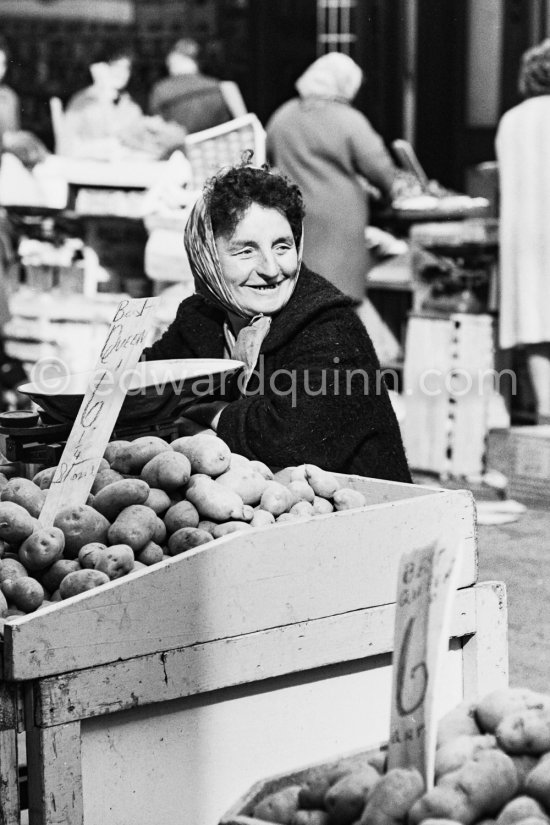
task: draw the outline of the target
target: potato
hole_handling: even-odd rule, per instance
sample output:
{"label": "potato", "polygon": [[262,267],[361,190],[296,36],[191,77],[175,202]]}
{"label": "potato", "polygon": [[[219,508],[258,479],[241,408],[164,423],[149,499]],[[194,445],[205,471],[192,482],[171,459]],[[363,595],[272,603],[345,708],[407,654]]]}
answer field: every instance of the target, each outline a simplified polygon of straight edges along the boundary
{"label": "potato", "polygon": [[12,558],[3,558],[0,563],[0,584],[9,579],[14,579],[23,576],[27,576],[28,572],[24,565],[18,559]]}
{"label": "potato", "polygon": [[298,808],[298,795],[300,791],[300,785],[291,785],[278,791],[273,792],[256,804],[253,810],[253,817],[269,822],[277,823],[280,825],[290,825],[292,819]]}
{"label": "potato", "polygon": [[58,512],[54,520],[54,526],[59,527],[65,536],[65,542],[64,557],[71,559],[76,558],[81,547],[88,543],[95,542],[107,543],[107,534],[109,527],[109,523],[105,517],[94,508],[88,505],[76,505],[62,508]]}
{"label": "potato", "polygon": [[538,801],[528,796],[518,796],[507,803],[500,812],[496,820],[497,825],[515,825],[526,818],[535,817],[540,820],[548,822],[548,818],[544,810]]}
{"label": "potato", "polygon": [[332,785],[343,777],[354,771],[354,765],[347,759],[314,767],[309,770],[302,783],[299,795],[299,807],[307,809],[324,808],[326,794]]}
{"label": "potato", "polygon": [[291,825],[330,825],[330,819],[328,813],[322,810],[316,810],[312,809],[310,810],[297,810],[291,821]]}
{"label": "potato", "polygon": [[8,604],[6,599],[3,593],[0,590],[0,617],[4,617],[8,608]]}
{"label": "potato", "polygon": [[434,789],[428,792],[414,804],[409,813],[409,822],[413,825],[428,817],[451,818],[468,825],[481,819],[497,815],[504,805],[515,796],[519,788],[517,773],[514,764],[508,755],[498,749],[480,750],[457,770],[443,775]]}
{"label": "potato", "polygon": [[36,579],[27,576],[23,576],[12,580],[12,585],[8,599],[16,606],[14,607],[27,613],[34,612],[42,603],[44,599],[44,590],[42,586]]}
{"label": "potato", "polygon": [[155,530],[151,540],[157,544],[163,546],[166,540],[167,536],[167,529],[164,522],[158,515],[155,524]]}
{"label": "potato", "polygon": [[472,758],[479,750],[497,747],[496,736],[489,734],[480,734],[475,736],[465,735],[461,735],[444,743],[436,752],[435,765],[435,779],[437,783],[439,777],[446,773],[456,770],[462,766],[467,760]]}
{"label": "potato", "polygon": [[380,775],[376,769],[366,765],[363,769],[351,772],[334,783],[328,790],[324,799],[324,807],[330,815],[331,825],[350,825],[361,816],[369,795],[375,786],[381,779]]}
{"label": "potato", "polygon": [[421,796],[424,790],[424,781],[419,771],[415,769],[401,768],[394,768],[384,774],[374,786],[361,816],[357,821],[359,825],[392,825],[399,822],[404,822],[411,807]]}
{"label": "potato", "polygon": [[541,708],[532,708],[507,714],[500,722],[496,730],[496,736],[499,746],[505,751],[512,754],[523,754],[540,755],[550,750],[550,707],[546,706]]}
{"label": "potato", "polygon": [[[273,480],[274,480],[286,486],[293,480],[292,477],[293,472],[296,468],[292,466],[287,467],[273,473]],[[299,480],[305,480],[305,476],[303,473],[299,476]]]}
{"label": "potato", "polygon": [[165,491],[161,489],[152,487],[149,492],[147,499],[142,503],[146,506],[150,507],[158,516],[163,515],[171,507],[171,499]]}
{"label": "potato", "polygon": [[52,480],[58,468],[54,466],[54,467],[45,468],[36,473],[33,477],[32,480],[33,483],[43,490],[47,490],[51,485]]}
{"label": "potato", "polygon": [[275,523],[275,518],[273,514],[259,508],[254,511],[254,514],[251,523],[249,524],[253,527],[263,527],[271,525]]}
{"label": "potato", "polygon": [[289,511],[290,514],[294,514],[299,516],[310,517],[314,516],[313,506],[309,501],[302,500],[292,505]]}
{"label": "potato", "polygon": [[214,528],[217,526],[217,522],[205,519],[201,519],[198,524],[197,527],[208,532],[212,533]]}
{"label": "potato", "polygon": [[476,705],[469,701],[463,701],[446,713],[438,722],[437,737],[437,748],[460,735],[479,735],[481,732],[476,720]]}
{"label": "potato", "polygon": [[145,565],[148,566],[155,564],[163,560],[163,550],[161,546],[150,540],[139,553],[136,560]]}
{"label": "potato", "polygon": [[250,464],[250,459],[240,454],[235,453],[231,452],[229,469],[239,469],[237,468],[247,469]]}
{"label": "potato", "polygon": [[64,577],[59,586],[59,592],[62,599],[69,598],[109,582],[109,576],[98,570],[86,569],[88,570],[80,570],[70,573]]}
{"label": "potato", "polygon": [[538,801],[546,810],[550,810],[550,754],[544,754],[538,761],[532,769],[527,775],[523,783],[524,792]]}
{"label": "potato", "polygon": [[108,544],[113,545],[124,544],[130,546],[134,553],[139,553],[153,537],[157,528],[157,517],[154,511],[142,504],[133,504],[122,510],[108,530]]}
{"label": "potato", "polygon": [[118,451],[123,447],[127,447],[131,442],[127,440],[114,440],[108,443],[103,456],[110,466],[112,466],[112,464]]}
{"label": "potato", "polygon": [[217,477],[217,483],[221,484],[228,489],[232,490],[240,496],[245,504],[250,505],[256,505],[260,500],[262,494],[268,482],[261,474],[249,468],[237,468],[233,469],[229,469]]}
{"label": "potato", "polygon": [[293,495],[294,500],[293,503],[294,504],[300,501],[306,501],[310,503],[313,503],[315,495],[314,491],[307,481],[303,480],[296,480],[288,483],[287,487]]}
{"label": "potato", "polygon": [[332,474],[312,464],[305,464],[305,478],[313,490],[315,495],[325,498],[332,498],[338,489],[342,487],[341,482]]}
{"label": "potato", "polygon": [[550,699],[541,694],[526,688],[502,688],[491,692],[483,697],[476,707],[475,715],[478,725],[483,732],[494,733],[503,718],[511,713],[544,706],[550,704]]}
{"label": "potato", "polygon": [[334,507],[330,501],[319,496],[315,496],[313,502],[313,515],[327,514],[334,511]]}
{"label": "potato", "polygon": [[277,524],[281,523],[299,521],[303,521],[307,516],[300,515],[296,513],[290,513],[284,512],[275,519]]}
{"label": "potato", "polygon": [[126,544],[116,544],[109,547],[104,551],[99,553],[95,561],[94,568],[106,574],[110,580],[115,580],[129,573],[134,567],[134,553],[131,547]]}
{"label": "potato", "polygon": [[517,755],[509,754],[515,766],[517,773],[520,791],[524,790],[526,778],[538,763],[540,757],[526,754]]}
{"label": "potato", "polygon": [[274,474],[268,466],[262,462],[258,460],[250,460],[249,464],[250,468],[261,474],[266,480],[273,480]]}
{"label": "potato", "polygon": [[195,506],[189,501],[181,501],[171,506],[164,515],[164,522],[168,534],[171,534],[184,527],[197,527],[200,519],[199,514]]}
{"label": "potato", "polygon": [[117,481],[123,480],[123,476],[115,470],[108,468],[96,473],[91,490],[92,495],[96,496],[103,488]]}
{"label": "potato", "polygon": [[191,463],[192,473],[199,473],[214,477],[218,476],[229,468],[231,457],[231,452],[228,446],[218,437],[200,433],[196,435],[184,437],[172,441],[172,449],[185,455]]}
{"label": "potato", "polygon": [[142,504],[147,500],[150,490],[149,485],[144,481],[140,479],[123,479],[110,484],[98,492],[95,497],[93,506],[99,512],[110,522],[114,522],[116,518],[122,510],[131,505],[136,504]]}
{"label": "potato", "polygon": [[212,530],[212,536],[215,538],[220,538],[223,536],[233,533],[252,529],[249,523],[242,521],[229,521],[216,525]]}
{"label": "potato", "polygon": [[348,488],[340,488],[334,493],[333,500],[334,508],[338,511],[358,508],[366,505],[366,500],[363,494],[359,491]]}
{"label": "potato", "polygon": [[33,518],[24,507],[17,503],[9,501],[0,501],[0,538],[16,548],[33,532],[35,524]]}
{"label": "potato", "polygon": [[93,542],[83,546],[79,551],[78,556],[78,562],[83,569],[95,569],[96,563],[99,558],[107,549],[107,545],[99,542]]}
{"label": "potato", "polygon": [[169,537],[168,544],[168,550],[171,556],[174,556],[213,540],[212,534],[204,530],[192,527],[185,527],[178,530]]}
{"label": "potato", "polygon": [[260,500],[260,508],[272,513],[276,517],[288,511],[292,505],[293,499],[292,493],[282,484],[276,481],[269,481],[266,486]]}
{"label": "potato", "polygon": [[21,545],[19,549],[19,557],[23,565],[30,571],[36,571],[43,570],[62,557],[65,543],[65,538],[63,533],[59,527],[43,527],[31,534]]}
{"label": "potato", "polygon": [[200,516],[219,522],[223,522],[231,520],[243,520],[245,515],[243,510],[244,504],[241,498],[231,490],[225,488],[214,480],[205,475],[197,475],[192,485],[187,488],[187,498],[196,508]]}
{"label": "potato", "polygon": [[66,575],[82,568],[77,560],[72,560],[61,558],[52,564],[50,568],[43,572],[41,579],[43,585],[52,595],[53,601],[53,595],[58,588],[61,582]]}
{"label": "potato", "polygon": [[170,444],[163,439],[156,436],[143,436],[137,438],[126,445],[120,446],[116,451],[113,460],[109,462],[113,469],[125,474],[139,474],[147,463],[155,456],[162,452],[171,450]]}
{"label": "potato", "polygon": [[32,516],[37,518],[41,511],[45,500],[46,492],[30,480],[25,478],[16,477],[9,480],[7,484],[0,493],[0,500],[3,502],[12,502],[20,505]]}
{"label": "potato", "polygon": [[167,492],[176,490],[186,484],[191,474],[191,465],[189,459],[183,454],[172,449],[169,451],[165,451],[153,457],[143,468],[141,472],[141,478],[147,482],[150,487],[159,488]]}

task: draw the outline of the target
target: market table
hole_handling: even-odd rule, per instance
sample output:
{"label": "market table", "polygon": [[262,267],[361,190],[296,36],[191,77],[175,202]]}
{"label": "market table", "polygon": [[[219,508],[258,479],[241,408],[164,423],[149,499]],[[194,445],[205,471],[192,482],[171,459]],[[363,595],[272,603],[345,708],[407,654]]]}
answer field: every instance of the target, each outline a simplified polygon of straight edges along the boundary
{"label": "market table", "polygon": [[506,601],[503,584],[477,581],[475,509],[472,494],[350,476],[345,483],[364,492],[366,507],[228,536],[32,614],[4,621],[0,798],[4,825],[19,824],[17,730],[26,731],[30,825],[136,825],[180,821],[182,810],[195,825],[214,825],[239,795],[264,776],[380,742],[387,736],[397,569],[402,553],[438,542],[459,542],[462,560],[452,615],[445,684],[438,701],[442,713],[465,697],[476,697],[507,682]]}

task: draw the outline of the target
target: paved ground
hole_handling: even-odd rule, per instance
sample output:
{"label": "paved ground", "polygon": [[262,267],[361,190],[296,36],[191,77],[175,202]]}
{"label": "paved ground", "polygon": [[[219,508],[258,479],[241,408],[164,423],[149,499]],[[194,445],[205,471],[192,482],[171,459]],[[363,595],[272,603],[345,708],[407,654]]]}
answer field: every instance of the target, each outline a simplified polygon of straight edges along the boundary
{"label": "paved ground", "polygon": [[540,509],[530,509],[515,523],[499,526],[484,526],[479,528],[479,580],[503,580],[507,586],[508,604],[510,683],[515,686],[527,686],[550,693],[550,512]]}

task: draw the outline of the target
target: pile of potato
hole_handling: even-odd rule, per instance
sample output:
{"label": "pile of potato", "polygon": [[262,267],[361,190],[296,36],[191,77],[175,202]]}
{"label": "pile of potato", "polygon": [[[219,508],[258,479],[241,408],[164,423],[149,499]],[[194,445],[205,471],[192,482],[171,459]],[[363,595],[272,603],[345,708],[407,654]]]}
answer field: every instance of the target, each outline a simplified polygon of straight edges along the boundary
{"label": "pile of potato", "polygon": [[0,477],[0,615],[4,617],[32,612],[42,606],[77,594],[231,533],[365,505],[362,493],[342,486],[333,475],[313,465],[292,466],[273,474],[266,465],[234,453],[212,432],[180,437],[171,443],[152,435],[130,441],[109,442],[86,504],[59,509],[52,527],[41,527],[38,518],[56,468],[41,469],[32,479]]}
{"label": "pile of potato", "polygon": [[421,774],[415,769],[395,768],[385,772],[383,751],[358,756],[306,771],[300,783],[292,782],[256,802],[248,813],[255,821],[277,823],[281,825],[423,825],[475,825],[547,825],[550,821],[550,696],[522,688],[509,688],[493,691],[476,704],[463,702],[441,719],[438,729],[434,788],[426,792]]}

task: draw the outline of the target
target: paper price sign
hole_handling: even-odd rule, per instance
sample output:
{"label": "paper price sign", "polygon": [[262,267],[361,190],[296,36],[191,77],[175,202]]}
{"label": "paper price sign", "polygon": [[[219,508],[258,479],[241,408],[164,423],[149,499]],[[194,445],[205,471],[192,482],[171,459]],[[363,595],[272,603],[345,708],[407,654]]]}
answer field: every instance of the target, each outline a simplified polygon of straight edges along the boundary
{"label": "paper price sign", "polygon": [[127,379],[136,365],[144,348],[153,317],[153,311],[158,299],[128,299],[120,302],[118,306],[81,405],[49,489],[39,519],[41,526],[51,526],[60,507],[85,503],[126,394],[128,385]]}
{"label": "paper price sign", "polygon": [[403,555],[399,566],[394,639],[392,698],[388,758],[388,767],[415,767],[421,772],[427,788],[433,787],[437,720],[435,716],[435,703],[440,666],[448,647],[450,614],[459,566],[457,562],[460,549],[450,536],[447,541],[439,540],[427,546]]}

